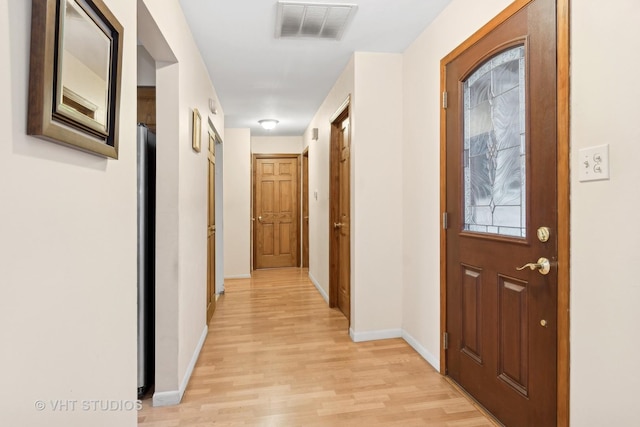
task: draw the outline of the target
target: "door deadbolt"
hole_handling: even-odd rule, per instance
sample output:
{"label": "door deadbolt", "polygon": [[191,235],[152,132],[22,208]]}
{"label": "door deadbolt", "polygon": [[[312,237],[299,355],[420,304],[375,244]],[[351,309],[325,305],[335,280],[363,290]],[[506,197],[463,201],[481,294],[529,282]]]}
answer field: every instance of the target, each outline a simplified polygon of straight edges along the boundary
{"label": "door deadbolt", "polygon": [[549,240],[550,236],[550,227],[546,227],[542,226],[544,227],[539,227],[537,230],[537,236],[540,242],[546,242]]}

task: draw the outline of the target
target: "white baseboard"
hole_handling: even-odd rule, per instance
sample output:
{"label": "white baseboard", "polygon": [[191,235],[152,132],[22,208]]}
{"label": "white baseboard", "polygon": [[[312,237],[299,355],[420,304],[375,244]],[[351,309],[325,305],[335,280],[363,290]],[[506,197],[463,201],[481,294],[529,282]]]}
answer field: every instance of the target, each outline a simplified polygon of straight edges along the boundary
{"label": "white baseboard", "polygon": [[154,392],[153,396],[152,405],[155,407],[167,406],[171,406],[179,404],[181,400],[181,396],[178,390],[173,391],[159,392]]}
{"label": "white baseboard", "polygon": [[181,401],[193,371],[196,363],[205,341],[208,333],[208,326],[205,324],[202,334],[191,359],[179,388],[179,390],[175,390],[162,392],[155,392],[153,395],[153,406],[170,406],[179,404]]}
{"label": "white baseboard", "polygon": [[328,295],[315,278],[310,272],[309,275],[308,273],[309,278],[323,298],[328,305],[329,302],[329,297]]}
{"label": "white baseboard", "polygon": [[356,332],[350,327],[349,332],[351,339],[355,342],[360,342],[378,340],[388,339],[395,338],[402,338],[402,329],[392,329],[373,331],[360,332]]}
{"label": "white baseboard", "polygon": [[237,275],[225,276],[224,279],[249,279],[251,278],[251,274],[240,274],[242,275]]}
{"label": "white baseboard", "polygon": [[437,357],[432,354],[413,337],[408,333],[402,329],[391,329],[374,331],[356,332],[350,327],[349,332],[351,339],[355,342],[359,342],[379,340],[395,338],[402,338],[424,359],[435,369],[439,371],[440,362],[439,357]]}
{"label": "white baseboard", "polygon": [[410,334],[403,330],[402,333],[402,338],[423,358],[433,367],[439,372],[440,368],[440,362],[439,357],[436,357],[427,350],[414,338]]}

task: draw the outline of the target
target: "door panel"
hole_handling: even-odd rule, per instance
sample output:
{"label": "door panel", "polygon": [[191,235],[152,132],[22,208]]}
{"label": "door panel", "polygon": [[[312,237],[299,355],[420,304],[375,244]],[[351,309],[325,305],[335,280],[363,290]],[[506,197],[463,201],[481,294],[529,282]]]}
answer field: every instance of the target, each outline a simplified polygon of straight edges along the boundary
{"label": "door panel", "polygon": [[461,350],[478,363],[482,364],[482,297],[482,280],[481,271],[469,266],[463,266],[462,283],[462,308],[461,312],[462,320],[462,339]]}
{"label": "door panel", "polygon": [[254,208],[255,212],[254,256],[255,268],[295,267],[298,262],[298,220],[299,216],[298,189],[298,157],[256,157],[254,162],[255,180]]}
{"label": "door panel", "polygon": [[528,316],[528,310],[527,303],[529,299],[527,293],[527,283],[500,277],[499,282],[500,293],[499,298],[499,335],[498,342],[499,346],[498,377],[510,386],[516,391],[524,396],[528,396],[528,385],[529,359],[527,349],[529,341],[527,320]]}
{"label": "door panel", "polygon": [[282,222],[280,224],[280,235],[279,239],[280,247],[280,254],[291,254],[292,252],[290,242],[291,244],[289,237],[292,230],[291,224]]}
{"label": "door panel", "polygon": [[[263,213],[271,213],[274,211],[275,201],[274,203],[275,193],[275,183],[272,181],[264,181],[261,183],[262,199],[261,208]],[[267,174],[263,174],[263,178],[267,176]]]}
{"label": "door panel", "polygon": [[265,256],[274,255],[274,245],[273,228],[274,228],[273,224],[263,224],[263,239],[261,239],[262,245],[262,255]]}
{"label": "door panel", "polygon": [[[557,216],[556,147],[556,8],[554,0],[533,0],[446,64],[446,206],[448,222],[446,233],[446,314],[449,347],[446,353],[447,373],[506,425],[529,426],[556,425],[557,284]],[[535,268],[515,269],[527,263],[534,263],[542,256],[554,263],[548,275],[543,275]],[[550,227],[552,236],[546,243],[538,240],[536,230],[543,226]]]}

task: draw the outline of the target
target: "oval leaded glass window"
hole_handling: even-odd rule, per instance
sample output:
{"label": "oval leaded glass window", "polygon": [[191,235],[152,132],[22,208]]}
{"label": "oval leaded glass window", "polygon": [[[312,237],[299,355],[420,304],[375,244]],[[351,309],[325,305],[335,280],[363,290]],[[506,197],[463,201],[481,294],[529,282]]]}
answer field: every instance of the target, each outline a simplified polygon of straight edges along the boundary
{"label": "oval leaded glass window", "polygon": [[464,83],[464,195],[465,213],[464,230],[468,231],[522,237],[526,237],[526,199],[525,70],[525,46],[518,46],[504,51],[483,64]]}

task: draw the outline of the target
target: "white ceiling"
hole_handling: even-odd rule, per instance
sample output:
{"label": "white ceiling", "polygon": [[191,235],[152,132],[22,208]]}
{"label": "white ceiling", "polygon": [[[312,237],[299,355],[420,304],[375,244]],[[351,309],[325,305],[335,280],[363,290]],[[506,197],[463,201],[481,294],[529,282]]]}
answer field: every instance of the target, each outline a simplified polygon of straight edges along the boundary
{"label": "white ceiling", "polygon": [[[277,0],[179,0],[186,18],[207,67],[225,113],[225,128],[250,128],[252,136],[301,136],[308,124],[355,51],[372,52],[403,52],[451,0],[331,0],[324,3],[349,3],[359,5],[354,18],[340,41],[321,39],[275,39]],[[273,131],[266,131],[259,127],[258,119],[275,118],[281,122]]]}

